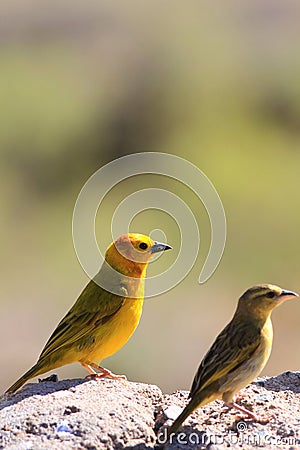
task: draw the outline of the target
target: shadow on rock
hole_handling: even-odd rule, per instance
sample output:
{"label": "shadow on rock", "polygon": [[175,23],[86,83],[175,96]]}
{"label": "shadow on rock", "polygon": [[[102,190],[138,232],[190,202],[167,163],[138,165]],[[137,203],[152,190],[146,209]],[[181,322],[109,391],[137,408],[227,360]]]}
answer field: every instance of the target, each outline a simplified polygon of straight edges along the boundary
{"label": "shadow on rock", "polygon": [[287,371],[277,376],[273,377],[267,377],[256,380],[256,381],[252,383],[263,387],[267,390],[278,392],[288,390],[294,393],[300,393],[300,371],[296,372]]}
{"label": "shadow on rock", "polygon": [[25,399],[34,396],[34,395],[45,396],[52,393],[64,390],[67,390],[71,388],[90,381],[92,381],[88,379],[69,379],[58,381],[48,381],[46,379],[37,383],[29,383],[23,386],[20,390],[15,393],[1,395],[0,400],[0,410],[24,400]]}

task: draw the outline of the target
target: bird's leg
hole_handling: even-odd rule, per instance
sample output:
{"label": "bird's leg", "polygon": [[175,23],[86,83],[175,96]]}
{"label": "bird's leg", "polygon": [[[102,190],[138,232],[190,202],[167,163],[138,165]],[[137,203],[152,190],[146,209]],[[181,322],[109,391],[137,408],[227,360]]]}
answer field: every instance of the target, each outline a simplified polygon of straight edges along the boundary
{"label": "bird's leg", "polygon": [[227,407],[233,408],[232,407],[240,411],[244,414],[249,418],[256,422],[264,424],[268,423],[273,416],[272,415],[268,417],[266,416],[260,416],[245,408],[234,401],[230,402],[227,402],[225,403]]}
{"label": "bird's leg", "polygon": [[90,366],[94,369],[96,369],[100,371],[101,373],[96,375],[100,375],[100,378],[106,377],[117,380],[127,380],[127,377],[124,375],[119,375],[115,374],[109,370],[95,364],[96,363],[91,363]]}
{"label": "bird's leg", "polygon": [[[86,378],[102,378],[107,377],[116,380],[127,380],[126,376],[124,375],[117,375],[106,369],[94,363],[87,364],[81,363],[82,365],[89,373]],[[93,369],[96,369],[100,371],[100,373],[97,372]]]}
{"label": "bird's leg", "polygon": [[85,364],[81,362],[80,363],[89,373],[90,374],[86,376],[86,378],[88,377],[97,375],[97,372],[93,369],[92,368],[90,365]]}

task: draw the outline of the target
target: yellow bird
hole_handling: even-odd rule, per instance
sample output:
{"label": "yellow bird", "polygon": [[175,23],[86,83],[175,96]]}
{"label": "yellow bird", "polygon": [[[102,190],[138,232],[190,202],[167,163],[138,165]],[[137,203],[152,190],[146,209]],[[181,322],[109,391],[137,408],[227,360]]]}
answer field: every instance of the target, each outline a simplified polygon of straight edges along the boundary
{"label": "yellow bird", "polygon": [[[45,346],[36,364],[28,371],[5,392],[9,393],[14,392],[30,379],[36,376],[70,363],[79,362],[94,377],[108,377],[116,379],[127,379],[122,375],[115,375],[108,370],[100,366],[101,360],[117,352],[128,340],[134,332],[140,320],[144,298],[144,281],[148,263],[155,253],[171,249],[169,245],[153,241],[150,237],[135,233],[129,233],[121,236],[107,248],[105,260],[97,275],[87,285],[73,306],[57,326]],[[107,291],[104,287],[108,287]]]}
{"label": "yellow bird", "polygon": [[263,420],[247,409],[237,404],[234,400],[235,394],[255,379],[260,373],[266,364],[270,355],[273,337],[272,323],[270,318],[272,310],[286,300],[299,295],[297,293],[281,289],[280,287],[268,284],[253,286],[245,292],[240,298],[233,318],[219,335],[203,359],[194,378],[189,396],[190,401],[168,430],[168,437],[175,433],[187,417],[196,409],[217,399],[222,399],[227,406],[234,407],[241,411],[247,416],[257,421]]}

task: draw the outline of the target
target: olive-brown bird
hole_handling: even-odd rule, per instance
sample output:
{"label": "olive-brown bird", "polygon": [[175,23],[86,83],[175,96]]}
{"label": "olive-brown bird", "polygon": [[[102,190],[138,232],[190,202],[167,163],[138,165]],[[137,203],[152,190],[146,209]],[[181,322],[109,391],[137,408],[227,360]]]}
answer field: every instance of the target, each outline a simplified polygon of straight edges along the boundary
{"label": "olive-brown bird", "polygon": [[105,260],[99,272],[86,286],[73,306],[56,328],[46,344],[36,364],[5,392],[14,392],[31,378],[67,364],[78,362],[90,372],[91,376],[100,377],[106,376],[116,379],[125,379],[123,375],[114,375],[108,370],[100,366],[101,360],[117,352],[129,339],[138,325],[142,311],[144,296],[144,281],[148,263],[155,253],[170,249],[169,245],[153,241],[150,237],[135,233],[129,233],[121,236],[107,248]]}
{"label": "olive-brown bird", "polygon": [[168,437],[177,431],[186,418],[196,409],[208,403],[221,398],[228,406],[236,408],[252,419],[257,421],[261,420],[255,414],[233,401],[235,394],[255,379],[266,365],[271,351],[273,336],[272,324],[270,316],[273,309],[289,298],[296,297],[297,293],[281,289],[280,287],[268,284],[262,284],[250,288],[240,298],[233,318],[219,335],[203,359],[194,378],[189,396],[190,401],[168,430]]}

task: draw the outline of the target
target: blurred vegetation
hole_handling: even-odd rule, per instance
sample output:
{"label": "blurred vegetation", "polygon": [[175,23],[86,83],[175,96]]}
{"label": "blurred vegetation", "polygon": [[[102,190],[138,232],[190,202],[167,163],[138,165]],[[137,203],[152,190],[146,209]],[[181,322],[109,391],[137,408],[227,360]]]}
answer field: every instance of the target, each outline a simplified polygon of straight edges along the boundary
{"label": "blurred vegetation", "polygon": [[[139,151],[166,152],[184,157],[198,166],[214,184],[224,204],[228,226],[227,246],[219,268],[206,285],[198,286],[197,279],[209,248],[210,232],[205,210],[192,193],[178,183],[154,177],[132,179],[114,189],[100,209],[97,230],[100,245],[103,250],[110,241],[110,218],[117,204],[129,193],[143,187],[163,187],[172,190],[189,204],[199,221],[201,232],[201,249],[196,265],[189,275],[175,290],[147,302],[140,326],[133,338],[118,354],[103,363],[112,370],[127,374],[130,379],[159,384],[163,389],[188,388],[200,359],[215,336],[231,317],[238,297],[248,286],[260,282],[272,282],[299,292],[300,164],[300,7],[297,1],[234,1],[212,5],[208,2],[92,2],[46,2],[14,0],[1,5],[0,58],[0,111],[2,263],[0,334],[2,367],[1,390],[32,365],[53,328],[77,297],[87,280],[73,250],[71,230],[72,211],[79,191],[85,182],[99,167],[117,157]],[[295,300],[274,313],[275,336],[273,352],[265,374],[299,369],[299,306]],[[145,212],[134,219],[134,230],[146,233],[157,227],[163,229],[174,248],[174,258],[179,247],[179,233],[175,225],[161,212]],[[76,365],[59,370],[60,376],[83,376],[82,368]]]}

